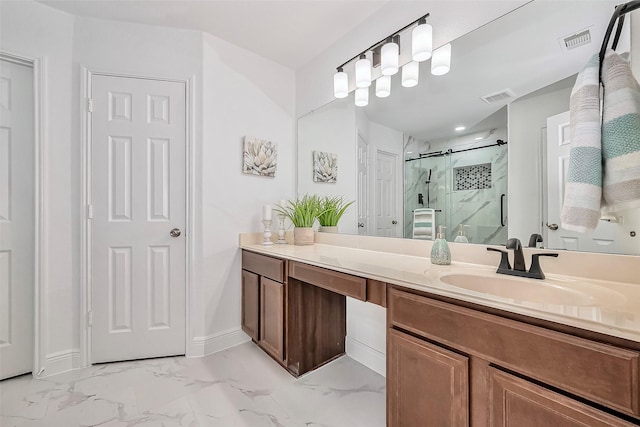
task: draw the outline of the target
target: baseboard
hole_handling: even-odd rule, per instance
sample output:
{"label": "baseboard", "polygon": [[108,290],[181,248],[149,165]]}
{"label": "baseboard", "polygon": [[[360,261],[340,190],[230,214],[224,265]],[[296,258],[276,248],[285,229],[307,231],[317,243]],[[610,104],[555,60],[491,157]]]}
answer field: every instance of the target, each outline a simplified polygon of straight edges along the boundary
{"label": "baseboard", "polygon": [[346,354],[353,359],[383,376],[386,377],[386,354],[367,345],[351,337],[347,336],[346,339]]}
{"label": "baseboard", "polygon": [[250,341],[250,337],[245,334],[240,328],[234,328],[206,336],[194,337],[191,346],[191,350],[188,355],[190,357],[197,357],[204,356],[224,350],[246,342]]}
{"label": "baseboard", "polygon": [[80,368],[81,364],[80,349],[69,349],[61,351],[47,354],[45,357],[44,369],[38,373],[38,378],[42,378]]}

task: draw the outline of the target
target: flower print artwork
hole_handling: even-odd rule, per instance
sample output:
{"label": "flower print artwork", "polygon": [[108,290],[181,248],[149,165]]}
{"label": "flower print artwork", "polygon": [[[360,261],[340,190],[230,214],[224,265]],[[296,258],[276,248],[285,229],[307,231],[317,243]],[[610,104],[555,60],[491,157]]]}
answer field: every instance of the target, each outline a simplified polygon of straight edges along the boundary
{"label": "flower print artwork", "polygon": [[274,177],[277,167],[277,144],[273,142],[252,137],[244,136],[243,166],[243,172],[249,174]]}
{"label": "flower print artwork", "polygon": [[318,151],[313,151],[313,182],[334,183],[337,181],[337,154]]}

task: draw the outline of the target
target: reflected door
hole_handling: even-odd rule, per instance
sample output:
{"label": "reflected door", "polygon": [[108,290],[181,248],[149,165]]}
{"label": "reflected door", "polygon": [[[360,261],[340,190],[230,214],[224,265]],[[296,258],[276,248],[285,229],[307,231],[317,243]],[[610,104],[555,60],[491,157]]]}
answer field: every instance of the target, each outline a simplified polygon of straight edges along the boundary
{"label": "reflected door", "polygon": [[91,120],[92,131],[92,192],[93,218],[91,222],[91,266],[93,323],[92,328],[92,362],[100,362],[184,354],[185,350],[185,180],[186,105],[184,83],[98,75],[92,77],[92,95],[94,107]]}
{"label": "reflected door", "polygon": [[570,115],[569,111],[547,118],[547,169],[548,173],[547,186],[547,211],[548,242],[545,246],[556,249],[574,250],[607,253],[616,253],[615,241],[616,231],[616,224],[600,221],[595,231],[591,234],[580,233],[566,230],[560,227],[560,215],[563,203],[565,185],[569,162],[570,140]]}
{"label": "reflected door", "polygon": [[35,263],[34,259],[35,233],[35,168],[33,67],[0,59],[0,334],[0,380],[32,371],[34,350],[34,285]]}
{"label": "reflected door", "polygon": [[399,233],[400,227],[399,222],[400,216],[398,212],[399,201],[397,191],[397,167],[398,155],[378,150],[376,153],[375,178],[376,187],[374,204],[376,227],[376,235],[386,237],[400,237]]}
{"label": "reflected door", "polygon": [[358,200],[357,198],[358,221],[357,226],[359,235],[367,235],[369,224],[369,175],[368,173],[369,157],[368,143],[358,133],[358,150],[357,154],[358,164],[357,166],[358,170],[357,174],[358,178]]}

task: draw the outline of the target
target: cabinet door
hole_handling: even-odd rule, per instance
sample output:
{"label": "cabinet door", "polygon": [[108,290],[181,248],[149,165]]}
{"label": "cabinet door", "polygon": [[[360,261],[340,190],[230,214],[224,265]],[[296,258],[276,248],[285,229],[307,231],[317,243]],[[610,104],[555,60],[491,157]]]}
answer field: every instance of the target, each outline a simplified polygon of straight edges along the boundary
{"label": "cabinet door", "polygon": [[508,426],[529,427],[544,427],[548,426],[559,427],[603,427],[607,426],[622,427],[630,427],[635,425],[579,402],[568,397],[551,391],[525,380],[506,373],[494,368],[489,368],[490,400],[490,427],[504,427]]}
{"label": "cabinet door", "polygon": [[242,270],[242,330],[249,335],[254,341],[258,341],[259,323],[259,294],[260,290],[259,285],[259,276],[246,270]]}
{"label": "cabinet door", "polygon": [[260,283],[260,296],[261,300],[260,309],[260,346],[278,360],[284,360],[284,285],[280,283],[261,276]]}
{"label": "cabinet door", "polygon": [[387,379],[388,425],[392,427],[406,426],[437,427],[447,426],[456,427],[469,426],[468,395],[469,391],[468,370],[468,358],[397,331],[389,328]]}

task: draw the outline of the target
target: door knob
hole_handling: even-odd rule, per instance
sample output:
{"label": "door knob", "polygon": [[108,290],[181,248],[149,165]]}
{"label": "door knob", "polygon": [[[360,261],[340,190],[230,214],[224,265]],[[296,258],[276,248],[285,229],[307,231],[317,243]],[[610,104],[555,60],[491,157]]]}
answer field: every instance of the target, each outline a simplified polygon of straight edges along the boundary
{"label": "door knob", "polygon": [[170,231],[170,236],[173,237],[179,237],[181,234],[181,230],[177,228],[175,228]]}
{"label": "door knob", "polygon": [[360,228],[364,228],[364,223],[358,223],[358,227]]}
{"label": "door knob", "polygon": [[395,225],[398,223],[396,220],[392,220],[392,224]]}
{"label": "door knob", "polygon": [[559,229],[557,228],[559,228],[557,224],[553,223],[554,224],[549,224],[547,223],[546,225],[549,229],[555,231]]}

